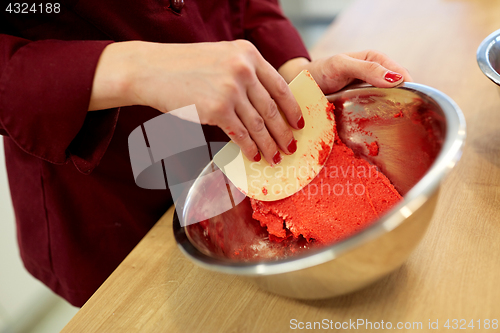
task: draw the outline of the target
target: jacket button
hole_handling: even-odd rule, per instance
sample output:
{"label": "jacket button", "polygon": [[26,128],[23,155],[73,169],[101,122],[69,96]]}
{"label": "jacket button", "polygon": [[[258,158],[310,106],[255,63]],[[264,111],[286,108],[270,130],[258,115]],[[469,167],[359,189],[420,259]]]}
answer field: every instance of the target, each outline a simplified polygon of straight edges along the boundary
{"label": "jacket button", "polygon": [[184,5],[184,0],[170,0],[170,5],[173,10],[179,13],[182,9]]}

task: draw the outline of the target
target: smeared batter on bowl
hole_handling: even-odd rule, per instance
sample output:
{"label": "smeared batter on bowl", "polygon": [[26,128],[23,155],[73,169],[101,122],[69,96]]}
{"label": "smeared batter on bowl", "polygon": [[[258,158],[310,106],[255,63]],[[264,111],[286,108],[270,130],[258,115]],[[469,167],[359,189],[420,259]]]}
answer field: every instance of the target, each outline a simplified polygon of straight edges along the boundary
{"label": "smeared batter on bowl", "polygon": [[335,137],[335,143],[323,169],[305,188],[289,197],[278,201],[266,201],[251,200],[253,211],[252,217],[260,222],[261,226],[267,227],[270,240],[281,241],[303,237],[309,242],[320,244],[329,244],[343,239],[355,233],[368,226],[381,215],[397,203],[402,197],[386,177],[373,166],[366,161],[355,156],[353,151],[342,142],[334,127]]}

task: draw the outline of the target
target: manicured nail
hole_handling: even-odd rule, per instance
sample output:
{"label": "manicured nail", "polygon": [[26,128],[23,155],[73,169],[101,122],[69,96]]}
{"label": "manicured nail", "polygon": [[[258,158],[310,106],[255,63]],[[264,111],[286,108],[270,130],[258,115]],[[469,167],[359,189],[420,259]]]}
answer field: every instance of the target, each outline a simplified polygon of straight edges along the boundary
{"label": "manicured nail", "polygon": [[303,116],[301,116],[298,121],[297,123],[297,127],[300,129],[303,129],[305,126],[305,122]]}
{"label": "manicured nail", "polygon": [[402,75],[399,74],[391,71],[389,71],[385,74],[384,79],[387,81],[391,83],[397,82],[401,80],[402,79]]}
{"label": "manicured nail", "polygon": [[261,160],[261,156],[260,152],[256,152],[258,153],[255,155],[253,159],[255,162],[259,162]]}
{"label": "manicured nail", "polygon": [[290,154],[296,153],[295,152],[297,149],[297,139],[296,141],[293,137],[287,147],[288,150]]}
{"label": "manicured nail", "polygon": [[282,160],[281,155],[279,151],[277,151],[273,157],[273,161],[275,165],[279,164],[281,161]]}

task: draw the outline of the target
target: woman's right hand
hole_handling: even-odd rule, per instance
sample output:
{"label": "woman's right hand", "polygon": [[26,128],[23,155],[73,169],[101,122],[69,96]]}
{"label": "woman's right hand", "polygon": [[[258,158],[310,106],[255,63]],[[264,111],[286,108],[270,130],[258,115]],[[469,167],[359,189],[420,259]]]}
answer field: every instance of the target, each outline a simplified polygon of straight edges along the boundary
{"label": "woman's right hand", "polygon": [[296,151],[296,143],[291,130],[279,113],[277,106],[283,111],[291,128],[300,129],[304,127],[301,110],[282,76],[262,57],[257,49],[248,41],[239,40],[230,42],[199,43],[193,44],[164,44],[134,41],[110,44],[104,51],[99,61],[94,79],[89,110],[97,110],[130,105],[145,105],[166,112],[195,103],[202,124],[219,126],[242,150],[243,154],[251,161],[258,161],[261,157],[259,151],[272,166],[282,161],[279,149],[288,155]]}

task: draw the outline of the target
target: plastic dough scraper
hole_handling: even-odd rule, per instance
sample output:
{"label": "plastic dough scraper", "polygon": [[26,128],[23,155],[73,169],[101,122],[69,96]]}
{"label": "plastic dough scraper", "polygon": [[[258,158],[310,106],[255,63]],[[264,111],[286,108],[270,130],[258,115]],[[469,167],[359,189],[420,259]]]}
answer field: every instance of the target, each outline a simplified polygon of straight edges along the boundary
{"label": "plastic dough scraper", "polygon": [[334,134],[333,127],[334,123],[333,106],[328,101],[321,90],[308,71],[302,71],[289,85],[289,86],[301,109],[305,122],[305,127],[300,130],[292,130],[297,143],[297,151],[291,155],[282,154],[282,162],[276,166],[272,167],[263,158],[258,162],[248,160],[241,152],[239,147],[231,141],[226,145],[214,156],[213,160],[226,176],[238,189],[249,197],[263,201],[273,201],[285,198],[295,193],[311,182],[321,170],[331,151],[334,141]]}

